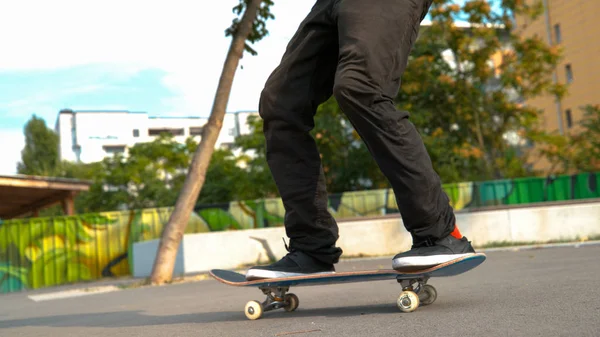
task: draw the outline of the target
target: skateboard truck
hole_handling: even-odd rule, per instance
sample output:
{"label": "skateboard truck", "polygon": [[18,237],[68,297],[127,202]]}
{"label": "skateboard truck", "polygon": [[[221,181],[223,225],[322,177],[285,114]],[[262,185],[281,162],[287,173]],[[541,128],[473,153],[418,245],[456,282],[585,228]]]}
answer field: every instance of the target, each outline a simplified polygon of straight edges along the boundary
{"label": "skateboard truck", "polygon": [[397,300],[397,307],[403,312],[411,312],[417,309],[421,305],[428,305],[433,303],[437,297],[437,290],[432,286],[427,284],[429,277],[420,277],[422,278],[408,279],[397,278],[397,282],[401,284],[402,290]]}
{"label": "skateboard truck", "polygon": [[[291,312],[297,309],[299,304],[299,299],[294,293],[288,293],[289,286],[283,287],[258,287],[267,296],[265,301],[261,302],[254,300],[250,301],[246,304],[244,312],[248,319],[255,320],[261,317],[264,312],[270,311],[282,308],[287,312]],[[432,304],[437,299],[437,290],[432,286],[427,284],[429,277],[421,277],[423,278],[405,279],[398,278],[397,282],[401,284],[402,290],[397,300],[397,306],[403,312],[411,312],[415,310],[420,306]]]}
{"label": "skateboard truck", "polygon": [[245,314],[249,319],[254,320],[260,318],[264,312],[282,308],[286,311],[289,312],[296,310],[299,304],[299,299],[295,294],[287,293],[289,291],[289,287],[258,287],[267,297],[264,302],[261,303],[255,300],[248,302],[245,307]]}

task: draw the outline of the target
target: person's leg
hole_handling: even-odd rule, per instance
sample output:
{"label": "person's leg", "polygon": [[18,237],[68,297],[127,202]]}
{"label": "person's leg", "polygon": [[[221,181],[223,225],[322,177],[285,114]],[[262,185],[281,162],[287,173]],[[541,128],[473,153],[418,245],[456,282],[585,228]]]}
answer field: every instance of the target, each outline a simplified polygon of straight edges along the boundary
{"label": "person's leg", "polygon": [[334,16],[337,20],[340,50],[338,70],[335,77],[334,94],[341,108],[358,132],[393,188],[404,225],[413,237],[413,249],[394,258],[393,267],[397,269],[408,266],[426,266],[439,263],[473,251],[467,240],[462,237],[455,226],[455,217],[447,196],[442,189],[441,183],[419,134],[408,118],[408,112],[396,110],[394,100],[399,88],[401,77],[407,65],[408,57],[419,31],[420,22],[425,15],[432,0],[379,0],[374,2],[361,0],[341,0],[335,7]]}
{"label": "person's leg", "polygon": [[333,264],[337,263],[342,250],[334,245],[338,238],[338,227],[334,219],[328,211],[328,199],[320,157],[316,144],[309,132],[314,126],[314,116],[319,105],[331,97],[338,56],[337,29],[331,15],[331,11],[334,0],[318,0],[306,19],[302,22],[297,32],[290,42],[280,64],[273,72],[267,81],[260,100],[259,112],[264,121],[267,161],[285,207],[285,229],[290,242],[288,255],[273,265],[253,267],[246,274],[247,279],[261,278],[282,277],[297,274],[334,271]]}

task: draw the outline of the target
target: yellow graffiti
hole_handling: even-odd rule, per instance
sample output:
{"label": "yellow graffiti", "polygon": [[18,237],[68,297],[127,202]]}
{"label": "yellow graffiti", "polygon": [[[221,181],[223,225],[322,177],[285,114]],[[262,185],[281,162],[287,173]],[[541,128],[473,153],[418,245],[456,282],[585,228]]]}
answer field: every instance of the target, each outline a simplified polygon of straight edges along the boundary
{"label": "yellow graffiti", "polygon": [[[134,242],[159,238],[165,225],[168,221],[172,208],[162,208],[131,211],[109,212],[77,216],[5,221],[0,227],[0,284],[2,292],[19,290],[12,287],[32,289],[80,281],[92,280],[110,276],[130,275],[130,269],[128,252]],[[209,227],[201,217],[193,212],[186,228],[186,233],[209,232]]]}

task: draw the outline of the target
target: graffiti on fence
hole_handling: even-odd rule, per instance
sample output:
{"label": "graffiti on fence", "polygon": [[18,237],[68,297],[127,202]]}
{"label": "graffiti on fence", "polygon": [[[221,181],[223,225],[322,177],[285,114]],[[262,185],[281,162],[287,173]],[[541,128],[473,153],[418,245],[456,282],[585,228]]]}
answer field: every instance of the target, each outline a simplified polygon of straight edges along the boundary
{"label": "graffiti on fence", "polygon": [[[129,253],[134,242],[158,238],[169,217],[171,209],[151,209],[145,210],[100,213],[76,216],[3,221],[0,225],[0,293],[22,290],[26,288],[31,289],[68,283],[131,274]],[[186,233],[195,233],[209,231],[207,224],[197,215],[193,214],[186,228]]]}

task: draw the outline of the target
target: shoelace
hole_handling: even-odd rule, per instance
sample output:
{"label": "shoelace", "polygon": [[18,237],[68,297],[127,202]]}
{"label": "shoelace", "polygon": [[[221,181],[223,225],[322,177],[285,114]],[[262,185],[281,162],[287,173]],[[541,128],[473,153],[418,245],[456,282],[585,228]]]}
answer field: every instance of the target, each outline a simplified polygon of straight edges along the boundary
{"label": "shoelace", "polygon": [[283,242],[285,247],[288,252],[291,252],[288,245],[287,244],[284,237],[282,237]]}
{"label": "shoelace", "polygon": [[413,248],[419,248],[426,247],[430,247],[435,245],[435,242],[431,239],[432,238],[428,236],[417,242],[413,244]]}
{"label": "shoelace", "polygon": [[284,259],[289,258],[291,256],[296,256],[297,252],[295,249],[290,249],[285,240],[286,239],[282,237],[283,242],[285,247],[288,252],[288,255],[287,253],[285,257],[284,255]]}

